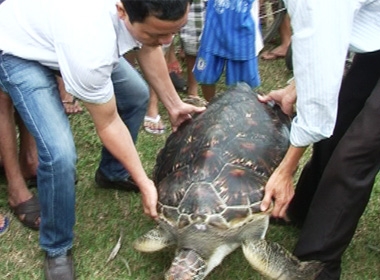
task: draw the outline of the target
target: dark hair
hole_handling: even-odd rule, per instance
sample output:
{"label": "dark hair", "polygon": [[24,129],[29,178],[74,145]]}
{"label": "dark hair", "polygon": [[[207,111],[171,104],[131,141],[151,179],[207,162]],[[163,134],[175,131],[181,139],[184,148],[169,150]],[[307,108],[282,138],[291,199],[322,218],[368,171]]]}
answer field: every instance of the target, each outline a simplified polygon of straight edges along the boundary
{"label": "dark hair", "polygon": [[174,21],[179,19],[184,16],[188,6],[188,4],[191,4],[192,0],[121,0],[122,3],[128,15],[130,23],[137,22],[143,22],[149,16],[153,16],[161,20],[170,20]]}

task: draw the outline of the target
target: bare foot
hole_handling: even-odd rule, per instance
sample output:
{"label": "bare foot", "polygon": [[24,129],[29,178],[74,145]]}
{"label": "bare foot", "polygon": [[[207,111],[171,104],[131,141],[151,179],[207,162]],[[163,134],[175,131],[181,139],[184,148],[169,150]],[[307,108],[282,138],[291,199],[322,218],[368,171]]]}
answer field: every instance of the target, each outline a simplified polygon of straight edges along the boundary
{"label": "bare foot", "polygon": [[203,98],[198,96],[199,95],[189,95],[183,99],[183,102],[188,103],[192,105],[200,107],[204,107],[207,106],[208,102]]}
{"label": "bare foot", "polygon": [[62,101],[66,114],[78,114],[83,112],[83,110],[81,106],[80,106],[78,101],[76,98],[72,97],[72,100],[62,100]]}
{"label": "bare foot", "polygon": [[260,57],[264,60],[273,60],[285,57],[288,49],[288,46],[279,45],[279,46],[269,51],[266,51],[262,53]]}

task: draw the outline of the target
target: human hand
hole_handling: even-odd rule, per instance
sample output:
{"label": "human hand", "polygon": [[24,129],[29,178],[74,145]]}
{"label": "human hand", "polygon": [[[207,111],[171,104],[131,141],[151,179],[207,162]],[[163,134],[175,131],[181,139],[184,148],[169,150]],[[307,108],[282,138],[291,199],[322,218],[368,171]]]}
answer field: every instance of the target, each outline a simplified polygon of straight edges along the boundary
{"label": "human hand", "polygon": [[272,216],[277,218],[286,218],[286,211],[290,202],[294,195],[293,180],[293,176],[298,166],[300,160],[306,149],[306,147],[297,147],[290,145],[289,149],[279,165],[275,170],[269,179],[265,187],[265,193],[260,207],[262,211],[267,211],[270,207],[273,200],[274,206],[272,212]]}
{"label": "human hand", "polygon": [[286,218],[286,211],[290,202],[294,195],[293,180],[293,176],[282,171],[281,169],[277,168],[271,176],[268,181],[265,187],[265,194],[260,207],[262,211],[267,211],[270,207],[273,200],[274,204],[273,209],[271,215],[276,218]]}
{"label": "human hand", "polygon": [[157,211],[157,207],[158,197],[157,190],[152,180],[147,180],[147,181],[143,186],[139,186],[142,196],[142,201],[143,205],[144,213],[154,219],[158,217]]}
{"label": "human hand", "polygon": [[294,112],[294,105],[296,101],[296,90],[294,81],[292,81],[289,85],[284,88],[278,90],[274,90],[264,96],[262,95],[258,95],[258,97],[259,101],[264,102],[274,101],[275,103],[279,105],[284,113],[290,116],[292,116]]}
{"label": "human hand", "polygon": [[183,122],[192,118],[192,114],[197,113],[195,114],[201,113],[207,108],[205,107],[198,107],[181,101],[180,105],[170,112],[169,111],[169,115],[172,126],[174,133]]}

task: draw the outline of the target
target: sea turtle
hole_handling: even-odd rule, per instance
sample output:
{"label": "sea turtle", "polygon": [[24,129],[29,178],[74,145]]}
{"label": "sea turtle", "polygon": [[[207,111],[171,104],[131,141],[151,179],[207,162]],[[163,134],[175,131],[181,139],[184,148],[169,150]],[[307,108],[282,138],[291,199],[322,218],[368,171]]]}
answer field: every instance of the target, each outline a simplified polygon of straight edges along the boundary
{"label": "sea turtle", "polygon": [[269,224],[270,211],[262,212],[260,206],[266,182],[283,157],[289,145],[289,118],[278,108],[259,102],[255,93],[246,84],[239,84],[214,98],[204,112],[180,127],[178,131],[169,136],[163,149],[158,154],[154,172],[154,180],[158,189],[159,198],[158,209],[159,215],[157,227],[151,230],[134,242],[134,249],[143,252],[154,252],[171,245],[177,245],[176,254],[171,266],[165,275],[165,279],[178,280],[202,280],[214,268],[221,263],[224,257],[242,245],[244,254],[251,266],[263,275],[273,279],[313,279],[320,269],[319,262],[301,262],[278,244],[263,240]]}

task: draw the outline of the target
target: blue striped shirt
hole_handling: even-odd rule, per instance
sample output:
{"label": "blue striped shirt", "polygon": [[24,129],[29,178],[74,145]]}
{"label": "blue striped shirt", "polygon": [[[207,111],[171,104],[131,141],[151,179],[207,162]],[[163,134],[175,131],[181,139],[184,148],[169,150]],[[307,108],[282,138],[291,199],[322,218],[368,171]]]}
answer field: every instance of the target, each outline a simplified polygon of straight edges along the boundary
{"label": "blue striped shirt", "polygon": [[256,24],[252,16],[251,10],[254,0],[209,0],[207,4],[205,23],[202,35],[201,44],[202,49],[213,54],[227,59],[236,60],[246,60],[251,59],[256,56],[255,43]]}

